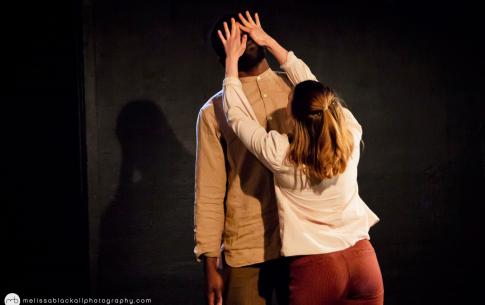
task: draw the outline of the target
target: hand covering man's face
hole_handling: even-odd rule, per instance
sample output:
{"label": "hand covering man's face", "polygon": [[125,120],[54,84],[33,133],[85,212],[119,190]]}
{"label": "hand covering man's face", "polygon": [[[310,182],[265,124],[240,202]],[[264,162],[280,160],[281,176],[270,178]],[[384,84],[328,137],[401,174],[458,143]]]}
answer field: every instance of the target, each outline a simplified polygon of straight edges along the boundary
{"label": "hand covering man's face", "polygon": [[238,67],[240,71],[247,71],[253,68],[262,61],[265,57],[266,52],[265,48],[255,43],[248,35],[247,44],[246,49],[244,53],[240,58],[238,63]]}

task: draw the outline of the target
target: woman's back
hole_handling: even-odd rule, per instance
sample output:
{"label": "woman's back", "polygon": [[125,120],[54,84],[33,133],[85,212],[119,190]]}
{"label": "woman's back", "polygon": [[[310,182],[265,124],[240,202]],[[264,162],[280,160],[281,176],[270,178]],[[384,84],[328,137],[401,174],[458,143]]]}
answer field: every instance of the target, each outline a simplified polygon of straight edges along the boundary
{"label": "woman's back", "polygon": [[[362,128],[351,112],[346,107],[341,107],[345,126],[352,135],[353,147],[344,171],[328,179],[324,179],[320,184],[312,185],[302,170],[295,167],[288,157],[290,145],[288,136],[273,130],[268,132],[259,124],[252,108],[243,91],[239,79],[234,77],[226,77],[223,82],[224,94],[224,109],[228,123],[245,146],[274,174],[275,188],[277,199],[282,247],[282,255],[287,256],[330,253],[348,248],[363,239],[370,239],[369,228],[380,220],[367,206],[359,196],[357,180],[357,168],[360,156],[360,143],[362,136]],[[306,64],[298,58],[290,50],[285,64],[281,66],[295,86],[307,80],[317,81]],[[320,111],[329,111],[327,106]]]}
{"label": "woman's back", "polygon": [[[275,187],[280,213],[281,236],[283,245],[282,252],[285,256],[309,254],[326,253],[341,250],[353,245],[357,241],[364,238],[369,239],[368,229],[380,219],[369,209],[359,196],[357,178],[357,168],[360,156],[360,142],[362,135],[362,128],[353,115],[348,109],[343,108],[346,123],[353,136],[354,142],[354,149],[344,172],[329,179],[325,179],[314,185],[305,174],[285,159],[281,160],[282,164],[274,173]],[[289,143],[286,136],[283,136],[276,141],[286,142],[289,150]],[[285,146],[282,142],[279,148],[283,151]]]}
{"label": "woman's back", "polygon": [[247,36],[242,38],[233,18],[231,32],[225,27],[226,36],[218,32],[227,54],[232,54],[232,59],[226,60],[226,77],[223,82],[224,92],[224,108],[228,124],[243,143],[274,175],[282,243],[282,255],[287,256],[296,256],[289,260],[289,303],[293,305],[322,304],[383,304],[383,286],[381,273],[373,247],[369,241],[369,228],[380,219],[361,200],[358,192],[357,169],[362,129],[349,110],[343,109],[335,92],[318,81],[307,66],[290,51],[286,50],[262,30],[258,16],[255,14],[256,24],[250,14],[246,12],[247,19],[239,15],[244,26],[239,26],[254,39],[267,47],[287,73],[294,86],[287,109],[290,116],[291,144],[288,136],[274,131],[268,131],[258,123],[257,118],[243,91],[238,76],[238,60],[245,45]]}

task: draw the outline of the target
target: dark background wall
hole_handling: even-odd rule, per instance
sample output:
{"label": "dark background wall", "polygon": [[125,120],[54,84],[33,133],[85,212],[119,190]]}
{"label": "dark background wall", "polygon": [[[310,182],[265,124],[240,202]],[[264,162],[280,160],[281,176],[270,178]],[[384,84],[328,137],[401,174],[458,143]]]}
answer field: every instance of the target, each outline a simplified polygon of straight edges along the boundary
{"label": "dark background wall", "polygon": [[0,170],[2,179],[0,197],[2,222],[1,301],[8,291],[23,296],[63,296],[87,294],[89,290],[88,220],[86,182],[83,166],[84,152],[82,117],[83,98],[82,83],[82,23],[80,3],[67,1],[61,2],[45,2],[11,1],[3,4],[1,22],[2,48],[1,133],[2,137]]}
{"label": "dark background wall", "polygon": [[162,304],[203,304],[201,266],[193,261],[193,172],[196,116],[201,105],[222,86],[223,70],[212,53],[206,37],[213,20],[223,13],[249,7],[259,10],[265,29],[309,64],[320,80],[337,89],[364,128],[365,148],[358,171],[361,197],[382,219],[371,231],[385,281],[386,304],[460,304],[479,299],[480,286],[468,278],[480,269],[481,215],[485,201],[481,192],[485,183],[485,150],[483,92],[483,27],[478,8],[462,3],[403,1],[322,1],[315,3],[308,1],[214,1],[208,2],[168,1],[127,1],[101,0],[31,6],[11,5],[13,21],[5,21],[8,55],[5,59],[10,85],[4,93],[3,130],[7,144],[2,168],[7,225],[7,257],[2,259],[9,278],[5,291],[34,296],[59,295],[108,295],[148,297]]}

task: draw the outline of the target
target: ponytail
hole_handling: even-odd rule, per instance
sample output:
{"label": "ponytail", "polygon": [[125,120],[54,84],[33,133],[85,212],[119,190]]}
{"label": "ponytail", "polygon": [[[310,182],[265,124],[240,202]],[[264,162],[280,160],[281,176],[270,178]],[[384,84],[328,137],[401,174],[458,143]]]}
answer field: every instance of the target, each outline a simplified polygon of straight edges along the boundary
{"label": "ponytail", "polygon": [[289,150],[287,157],[290,163],[301,169],[314,183],[318,183],[325,179],[329,179],[344,172],[346,168],[354,147],[353,136],[346,126],[345,121],[342,102],[333,90],[315,81],[304,81],[295,87],[291,106],[292,116],[295,122]]}

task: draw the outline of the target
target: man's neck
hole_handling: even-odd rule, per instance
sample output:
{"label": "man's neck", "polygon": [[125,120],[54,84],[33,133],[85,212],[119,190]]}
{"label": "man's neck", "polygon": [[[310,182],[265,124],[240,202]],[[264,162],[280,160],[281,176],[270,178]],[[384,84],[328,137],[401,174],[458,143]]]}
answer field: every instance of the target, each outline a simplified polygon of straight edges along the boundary
{"label": "man's neck", "polygon": [[265,57],[260,63],[251,69],[247,71],[239,71],[239,74],[238,72],[239,77],[256,76],[260,75],[261,74],[266,71],[269,67],[269,65]]}

